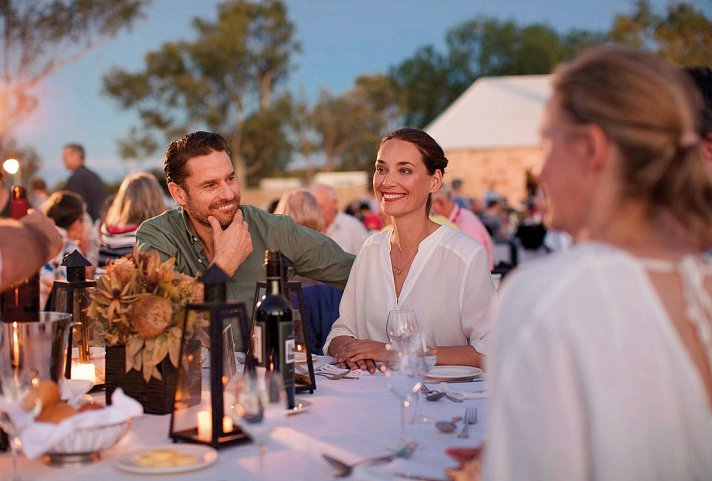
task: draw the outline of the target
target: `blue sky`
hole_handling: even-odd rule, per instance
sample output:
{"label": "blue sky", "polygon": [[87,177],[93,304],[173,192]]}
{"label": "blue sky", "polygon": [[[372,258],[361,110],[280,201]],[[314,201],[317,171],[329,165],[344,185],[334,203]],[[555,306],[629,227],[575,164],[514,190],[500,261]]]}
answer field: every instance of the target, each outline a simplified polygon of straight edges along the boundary
{"label": "blue sky", "polygon": [[[412,54],[419,47],[432,44],[443,50],[445,33],[452,26],[480,15],[514,20],[521,24],[543,22],[562,32],[573,28],[607,30],[615,14],[631,10],[632,2],[613,0],[285,0],[290,16],[296,27],[296,36],[302,44],[302,53],[294,58],[295,67],[285,88],[294,93],[302,91],[312,100],[322,87],[338,94],[349,88],[358,75],[383,72]],[[190,22],[195,15],[214,20],[219,0],[154,0],[145,19],[136,24],[132,30],[104,43],[79,60],[58,71],[38,88],[40,104],[35,113],[18,127],[16,135],[20,143],[35,146],[42,158],[41,174],[51,185],[68,175],[61,162],[62,145],[69,142],[81,142],[87,150],[87,164],[107,181],[117,180],[133,170],[161,167],[160,154],[139,164],[122,161],[116,153],[117,140],[126,136],[131,125],[139,125],[133,113],[121,111],[111,99],[101,94],[101,78],[113,65],[134,71],[142,68],[144,55],[167,41],[186,40],[194,37]],[[712,18],[712,0],[693,0],[696,6]],[[670,0],[653,0],[652,4],[661,10]]]}

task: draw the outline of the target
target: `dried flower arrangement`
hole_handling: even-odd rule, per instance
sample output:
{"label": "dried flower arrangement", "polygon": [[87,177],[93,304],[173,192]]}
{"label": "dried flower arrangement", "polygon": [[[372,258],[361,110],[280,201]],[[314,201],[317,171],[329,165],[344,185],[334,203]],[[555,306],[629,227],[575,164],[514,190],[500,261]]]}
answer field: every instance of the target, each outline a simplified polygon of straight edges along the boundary
{"label": "dried flower arrangement", "polygon": [[[160,380],[162,376],[156,367],[168,355],[173,366],[178,367],[181,339],[181,330],[185,304],[193,302],[203,302],[203,285],[191,277],[174,271],[175,260],[171,258],[162,263],[157,253],[135,253],[113,261],[107,265],[106,272],[98,279],[87,314],[96,321],[107,346],[125,346],[126,372],[135,369],[142,372],[146,383],[153,377]],[[191,312],[186,324],[188,338],[205,336],[204,327],[206,321]]]}

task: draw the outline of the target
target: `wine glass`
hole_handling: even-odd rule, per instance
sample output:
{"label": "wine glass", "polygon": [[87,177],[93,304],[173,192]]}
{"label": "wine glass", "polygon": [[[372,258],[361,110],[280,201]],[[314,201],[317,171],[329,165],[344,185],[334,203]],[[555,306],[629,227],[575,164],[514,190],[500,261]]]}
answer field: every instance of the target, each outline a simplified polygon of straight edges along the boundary
{"label": "wine glass", "polygon": [[39,412],[42,406],[39,400],[32,392],[33,388],[33,381],[36,382],[36,377],[20,370],[10,371],[3,369],[0,373],[0,425],[7,434],[12,456],[12,481],[21,481],[17,466],[18,451],[21,444],[19,436],[22,431],[34,418]]}
{"label": "wine glass", "polygon": [[393,352],[386,357],[384,373],[387,379],[387,386],[390,392],[396,396],[400,403],[401,411],[401,435],[402,441],[407,442],[408,438],[406,431],[407,415],[407,409],[410,405],[413,394],[418,392],[421,385],[418,365],[419,361],[409,345],[413,344],[407,340],[402,340],[398,345],[398,350],[392,345],[387,345],[386,349]]}
{"label": "wine glass", "polygon": [[417,321],[415,312],[411,310],[390,310],[388,316],[386,326],[386,334],[391,343],[399,344],[409,338],[417,328]]}
{"label": "wine glass", "polygon": [[[424,329],[417,329],[413,332],[411,344],[409,344],[412,354],[415,358],[418,379],[424,383],[429,372],[435,366],[437,359],[434,337],[432,331]],[[415,413],[413,417],[414,422],[422,424],[432,422],[432,419],[422,414],[420,410],[420,399],[421,395],[420,390],[414,393],[415,399]]]}
{"label": "wine glass", "polygon": [[246,374],[236,387],[236,399],[232,409],[234,421],[239,424],[241,429],[256,443],[258,449],[260,478],[264,478],[265,442],[273,430],[283,423],[286,413],[286,395],[280,372],[268,371],[263,375],[252,373]]}

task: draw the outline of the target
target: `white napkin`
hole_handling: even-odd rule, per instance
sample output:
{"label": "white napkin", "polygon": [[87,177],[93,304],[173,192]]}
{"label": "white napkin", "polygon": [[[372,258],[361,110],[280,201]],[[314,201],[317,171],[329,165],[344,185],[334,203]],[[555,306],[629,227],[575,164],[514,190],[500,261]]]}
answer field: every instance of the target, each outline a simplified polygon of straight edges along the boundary
{"label": "white napkin", "polygon": [[464,400],[469,399],[485,399],[489,397],[488,392],[483,390],[475,392],[471,392],[461,391],[455,389],[445,382],[441,382],[435,390],[445,393],[455,398]]}
{"label": "white napkin", "polygon": [[60,395],[62,400],[66,400],[70,406],[77,407],[78,402],[84,394],[88,393],[94,384],[93,381],[77,379],[63,379],[61,385],[61,391]]}
{"label": "white napkin", "polygon": [[50,450],[55,444],[74,432],[78,428],[87,428],[111,425],[120,423],[143,414],[143,409],[140,403],[124,394],[121,388],[117,388],[112,395],[112,404],[100,410],[89,410],[70,417],[58,424],[35,422],[29,423],[20,433],[24,453],[30,460]]}

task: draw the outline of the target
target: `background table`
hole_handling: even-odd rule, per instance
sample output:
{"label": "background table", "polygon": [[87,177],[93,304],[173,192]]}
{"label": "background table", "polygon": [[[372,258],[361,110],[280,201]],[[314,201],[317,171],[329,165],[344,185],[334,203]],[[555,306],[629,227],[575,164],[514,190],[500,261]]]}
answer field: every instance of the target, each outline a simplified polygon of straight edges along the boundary
{"label": "background table", "polygon": [[[316,393],[297,396],[312,403],[307,411],[287,417],[283,426],[276,430],[267,444],[265,480],[328,480],[333,478],[333,469],[320,457],[323,451],[347,461],[385,454],[387,446],[397,444],[400,436],[400,408],[397,398],[387,391],[387,380],[383,374],[361,376],[359,380],[327,380],[318,376]],[[81,480],[100,481],[152,479],[223,481],[247,481],[259,479],[257,448],[251,443],[219,449],[219,460],[213,465],[202,470],[170,475],[141,475],[126,473],[114,467],[114,462],[122,453],[139,448],[170,443],[168,435],[170,416],[145,415],[134,420],[131,430],[116,447],[103,453],[101,462],[80,467],[60,468],[45,465],[41,459],[29,460],[21,456],[19,464],[20,475],[29,480],[77,481]],[[486,400],[480,399],[455,403],[443,398],[435,402],[421,401],[421,413],[439,420],[448,420],[455,415],[464,416],[465,407],[477,406],[479,423],[471,426],[469,439],[457,439],[462,422],[455,433],[441,434],[432,424],[408,425],[411,437],[422,445],[409,460],[400,460],[377,469],[383,473],[404,471],[436,478],[445,478],[444,470],[456,463],[445,454],[445,448],[453,446],[477,446],[483,438],[486,415]],[[471,392],[483,390],[485,382],[451,383],[455,389]],[[8,480],[11,469],[10,453],[5,453],[0,458],[0,470]]]}

